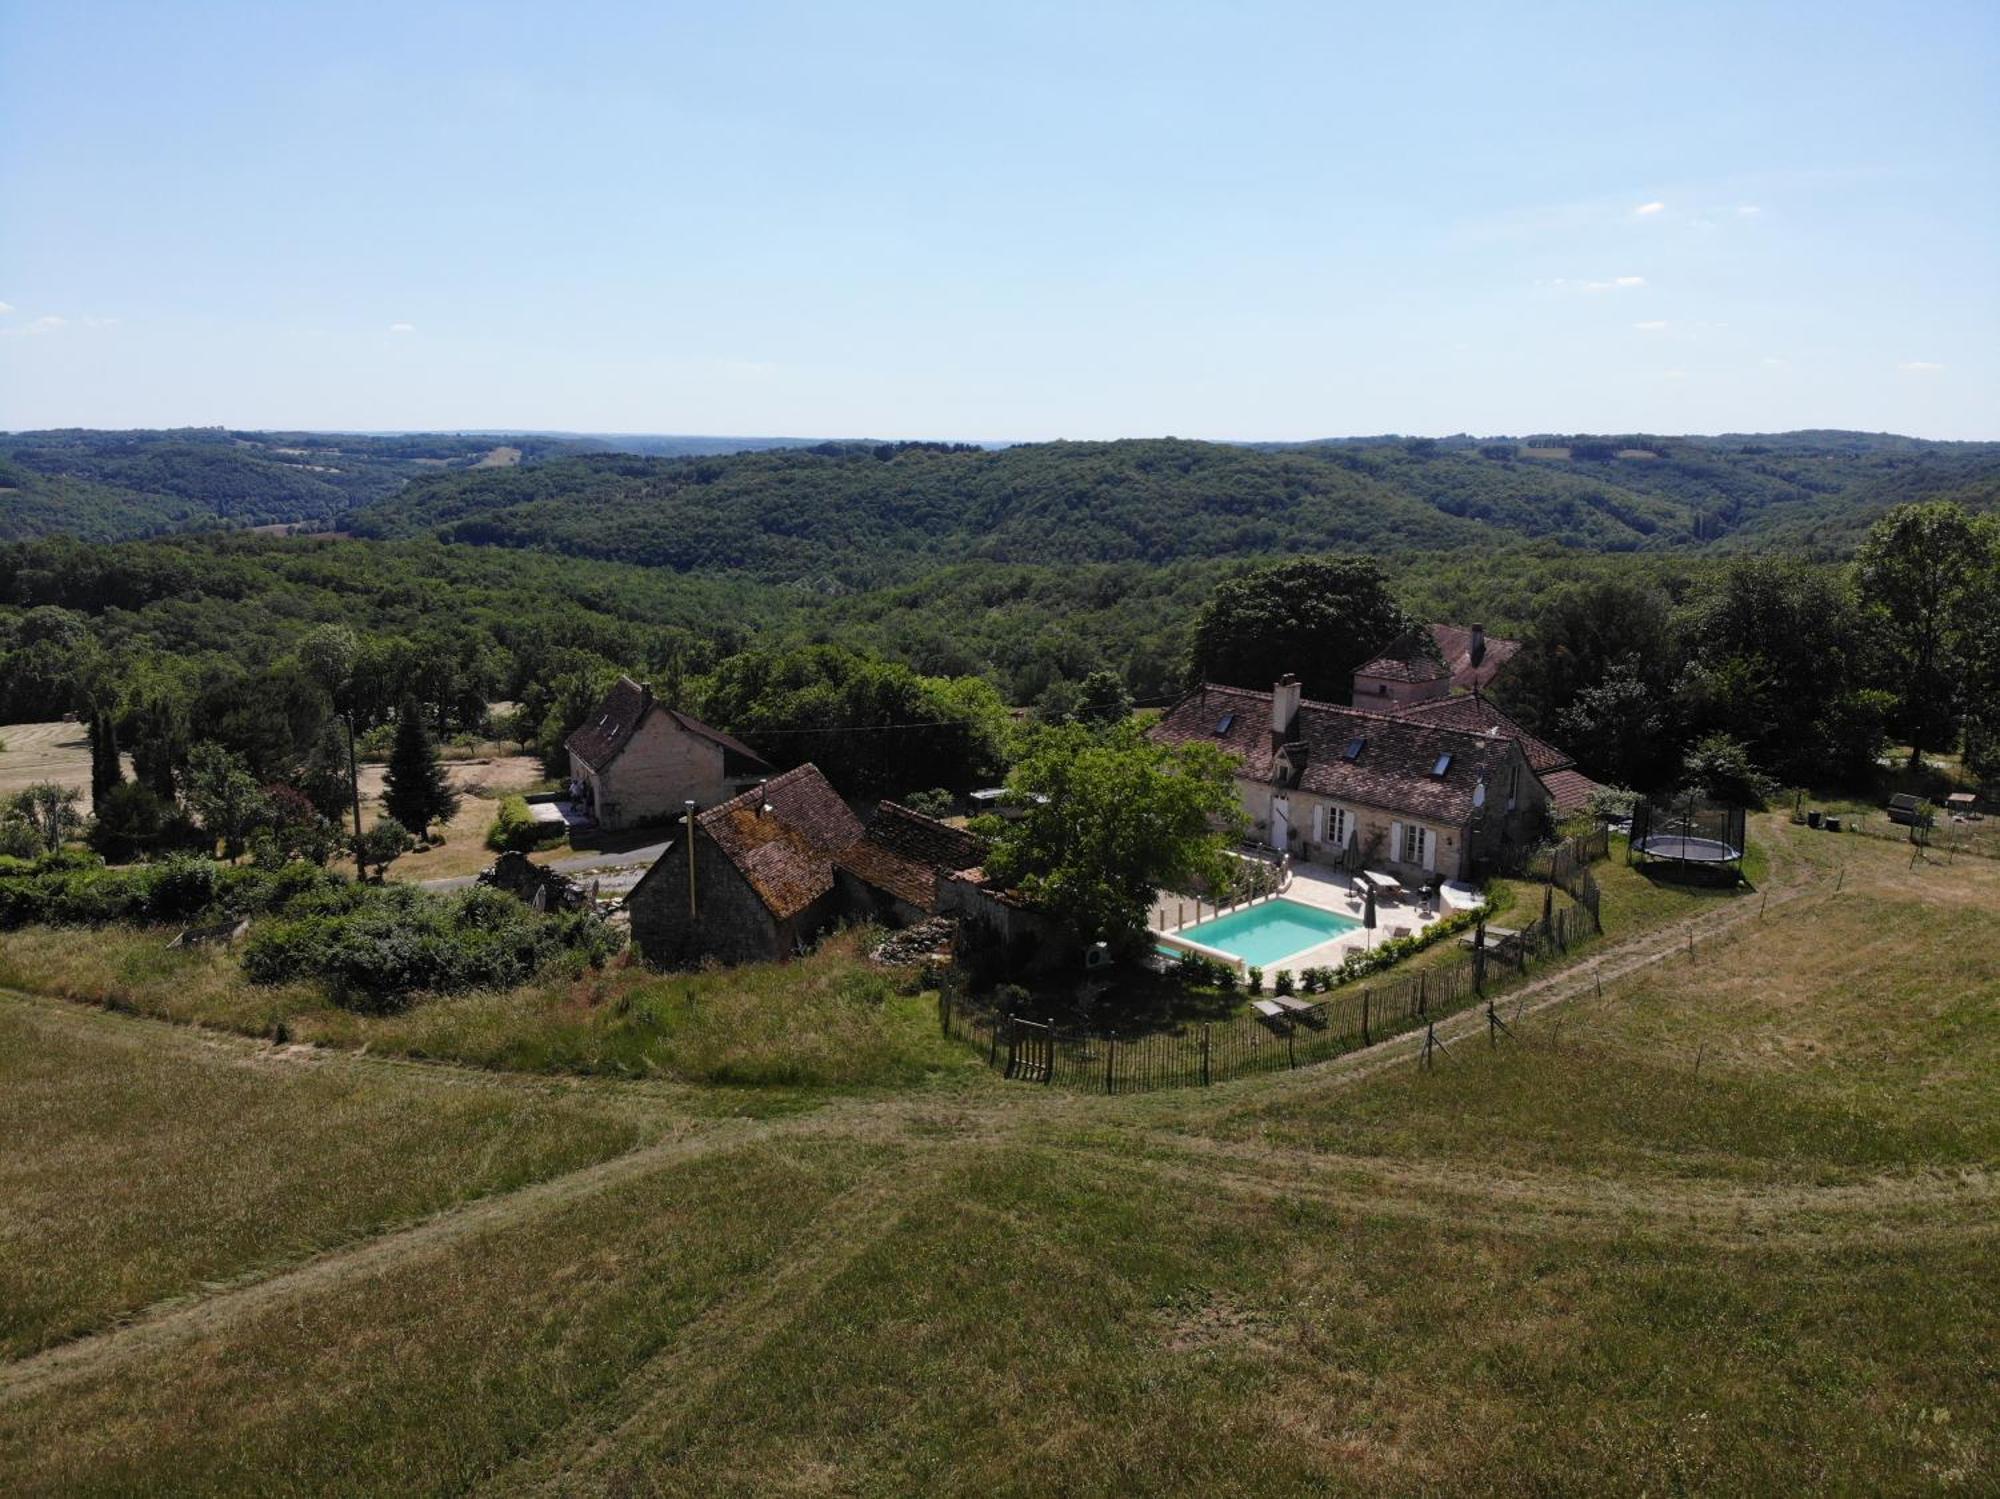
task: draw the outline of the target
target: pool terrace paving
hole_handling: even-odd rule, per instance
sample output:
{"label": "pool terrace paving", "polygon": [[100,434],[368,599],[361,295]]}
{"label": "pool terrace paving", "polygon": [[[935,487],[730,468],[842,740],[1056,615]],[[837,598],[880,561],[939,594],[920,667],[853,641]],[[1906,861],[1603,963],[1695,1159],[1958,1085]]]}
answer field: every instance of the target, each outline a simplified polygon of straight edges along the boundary
{"label": "pool terrace paving", "polygon": [[[1397,927],[1413,934],[1440,918],[1423,914],[1410,894],[1401,899],[1377,898],[1377,925],[1372,933],[1360,927],[1263,966],[1267,981],[1286,971],[1296,976],[1305,968],[1336,967],[1350,954],[1397,935]],[[1321,864],[1297,863],[1292,866],[1292,880],[1279,897],[1358,919],[1363,911],[1362,883],[1344,870]],[[1198,919],[1194,901],[1162,892],[1154,904],[1152,928],[1169,935],[1226,912],[1204,904]]]}

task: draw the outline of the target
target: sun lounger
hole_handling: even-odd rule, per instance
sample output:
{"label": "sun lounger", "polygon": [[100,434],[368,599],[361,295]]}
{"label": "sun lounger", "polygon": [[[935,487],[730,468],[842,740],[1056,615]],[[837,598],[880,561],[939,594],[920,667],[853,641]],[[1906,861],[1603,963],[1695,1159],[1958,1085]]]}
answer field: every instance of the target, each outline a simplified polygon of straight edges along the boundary
{"label": "sun lounger", "polygon": [[1285,1010],[1276,1001],[1264,999],[1251,999],[1250,1004],[1260,1021],[1278,1033],[1282,1034],[1290,1029],[1290,1021]]}
{"label": "sun lounger", "polygon": [[1288,996],[1277,996],[1273,1002],[1293,1018],[1315,1028],[1323,1028],[1327,1022],[1319,1004]]}

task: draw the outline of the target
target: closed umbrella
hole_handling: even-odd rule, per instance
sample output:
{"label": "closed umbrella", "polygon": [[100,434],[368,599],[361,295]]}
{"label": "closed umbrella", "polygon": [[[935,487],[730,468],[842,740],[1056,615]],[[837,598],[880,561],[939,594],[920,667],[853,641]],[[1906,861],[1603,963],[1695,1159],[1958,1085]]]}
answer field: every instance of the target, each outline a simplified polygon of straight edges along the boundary
{"label": "closed umbrella", "polygon": [[1364,941],[1372,947],[1372,932],[1377,925],[1376,890],[1371,881],[1366,885],[1362,923],[1369,935]]}

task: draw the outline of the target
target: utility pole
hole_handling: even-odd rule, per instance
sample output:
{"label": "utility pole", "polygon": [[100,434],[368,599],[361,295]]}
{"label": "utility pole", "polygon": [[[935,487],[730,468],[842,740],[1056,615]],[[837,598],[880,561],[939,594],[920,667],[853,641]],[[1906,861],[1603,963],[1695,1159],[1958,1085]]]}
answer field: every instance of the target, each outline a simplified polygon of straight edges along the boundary
{"label": "utility pole", "polygon": [[688,892],[690,925],[697,923],[695,840],[695,813],[696,803],[694,799],[685,799],[684,804],[686,811],[685,817],[688,865]]}
{"label": "utility pole", "polygon": [[354,824],[355,854],[357,865],[357,878],[365,882],[366,874],[363,856],[360,800],[358,786],[358,760],[356,756],[353,720],[351,712],[343,718],[350,758],[350,778]]}

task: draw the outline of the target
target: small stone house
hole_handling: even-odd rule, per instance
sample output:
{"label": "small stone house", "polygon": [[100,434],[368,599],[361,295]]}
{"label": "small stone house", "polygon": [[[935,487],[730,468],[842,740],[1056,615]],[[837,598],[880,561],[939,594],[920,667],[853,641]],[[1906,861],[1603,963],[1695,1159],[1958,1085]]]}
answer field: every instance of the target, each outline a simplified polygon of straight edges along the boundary
{"label": "small stone house", "polygon": [[676,839],[627,898],[635,944],[648,962],[665,966],[713,958],[727,964],[789,957],[842,917],[905,924],[943,910],[957,886],[976,880],[985,845],[975,837],[885,800],[867,829],[814,765],[807,764],[695,816],[691,858],[687,836]]}
{"label": "small stone house", "polygon": [[1432,624],[1398,638],[1353,672],[1352,699],[1355,707],[1395,707],[1444,698],[1454,693],[1483,692],[1520,648],[1518,641],[1487,637],[1483,627]]}
{"label": "small stone house", "polygon": [[649,686],[622,675],[587,722],[567,738],[572,801],[602,829],[615,830],[663,822],[683,815],[687,799],[706,806],[733,797],[770,772],[770,766],[746,745],[655,699]]}
{"label": "small stone house", "polygon": [[1288,675],[1267,692],[1209,684],[1183,698],[1149,731],[1162,742],[1207,742],[1235,756],[1241,805],[1257,839],[1303,860],[1386,868],[1407,881],[1469,878],[1481,864],[1541,836],[1553,801],[1517,736],[1425,721],[1421,716],[1359,709],[1303,700],[1298,679]]}

